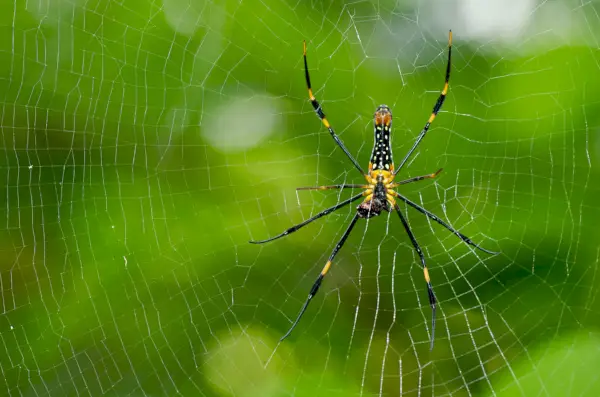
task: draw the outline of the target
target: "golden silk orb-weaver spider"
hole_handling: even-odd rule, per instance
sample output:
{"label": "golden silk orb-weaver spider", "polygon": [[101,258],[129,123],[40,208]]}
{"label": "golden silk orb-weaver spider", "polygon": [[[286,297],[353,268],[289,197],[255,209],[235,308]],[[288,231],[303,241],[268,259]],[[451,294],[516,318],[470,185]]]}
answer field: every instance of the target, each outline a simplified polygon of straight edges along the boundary
{"label": "golden silk orb-weaver spider", "polygon": [[466,243],[488,254],[498,254],[479,246],[437,216],[394,190],[398,186],[426,179],[434,178],[443,170],[440,169],[434,173],[396,182],[393,180],[423,139],[443,104],[448,91],[451,65],[452,31],[449,31],[448,56],[444,86],[428,120],[411,148],[403,159],[398,168],[394,166],[391,147],[392,112],[387,105],[380,105],[374,115],[374,145],[366,174],[360,165],[347,149],[334,131],[326,117],[321,106],[313,94],[306,57],[306,42],[304,42],[304,63],[306,83],[308,88],[309,99],[316,113],[335,141],[366,180],[367,184],[348,184],[297,188],[297,190],[321,190],[355,188],[365,189],[361,193],[322,211],[301,223],[291,227],[280,234],[265,240],[249,241],[254,244],[262,244],[289,235],[310,223],[364,197],[348,227],[334,248],[322,270],[313,285],[305,302],[293,324],[280,341],[288,337],[299,322],[312,299],[318,291],[324,278],[330,269],[332,262],[350,234],[359,218],[367,219],[379,215],[384,211],[390,212],[395,209],[414,248],[420,259],[427,287],[429,301],[432,311],[432,324],[430,350],[433,346],[435,333],[436,305],[437,301],[432,287],[425,257],[396,200],[401,201],[443,226]]}

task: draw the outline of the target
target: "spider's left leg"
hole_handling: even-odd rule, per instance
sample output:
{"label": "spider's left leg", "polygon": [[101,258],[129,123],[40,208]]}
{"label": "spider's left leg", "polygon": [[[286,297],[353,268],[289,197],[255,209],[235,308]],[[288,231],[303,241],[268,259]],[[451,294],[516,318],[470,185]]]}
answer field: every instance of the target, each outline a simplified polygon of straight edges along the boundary
{"label": "spider's left leg", "polygon": [[334,248],[329,258],[315,282],[312,287],[309,294],[307,299],[304,304],[296,319],[289,330],[286,333],[280,340],[281,342],[288,337],[297,325],[307,308],[310,302],[319,289],[323,279],[328,272],[331,266],[333,260],[345,242],[356,223],[359,217],[358,212],[353,218],[347,229],[337,244]]}
{"label": "spider's left leg", "polygon": [[316,113],[321,120],[323,124],[328,130],[332,137],[338,145],[344,152],[348,158],[352,161],[355,167],[360,171],[363,176],[366,175],[364,171],[357,161],[350,153],[341,141],[338,136],[334,131],[327,119],[323,111],[321,106],[313,94],[310,79],[308,67],[307,63],[306,50],[306,43],[304,40],[304,60],[305,74],[306,82],[308,90],[309,98],[314,109]]}
{"label": "spider's left leg", "polygon": [[426,264],[424,255],[406,220],[401,211],[400,207],[396,204],[393,205],[408,235],[415,250],[419,256],[422,264],[424,276],[425,280],[427,284],[429,301],[432,311],[432,326],[430,346],[430,350],[433,349],[435,333],[436,317],[436,305],[437,301],[431,284],[427,266]]}
{"label": "spider's left leg", "polygon": [[393,192],[393,196],[398,198],[436,222],[443,226],[458,237],[464,242],[482,251],[492,255],[496,255],[500,252],[491,251],[479,246],[475,243],[468,237],[458,231],[439,218],[439,217],[422,207],[416,203],[413,202],[407,198],[396,192]]}
{"label": "spider's left leg", "polygon": [[283,232],[273,237],[263,240],[252,240],[248,242],[255,244],[261,244],[275,240],[288,235],[296,231],[312,222],[337,210],[338,209],[343,207],[359,199],[369,192],[368,190],[366,191],[339,203],[322,211],[310,218],[306,220],[299,224],[293,226],[287,229]]}
{"label": "spider's left leg", "polygon": [[340,184],[338,185],[319,186],[311,187],[299,187],[295,189],[298,190],[322,190],[339,189],[354,188],[367,189],[371,187],[367,185],[357,184]]}

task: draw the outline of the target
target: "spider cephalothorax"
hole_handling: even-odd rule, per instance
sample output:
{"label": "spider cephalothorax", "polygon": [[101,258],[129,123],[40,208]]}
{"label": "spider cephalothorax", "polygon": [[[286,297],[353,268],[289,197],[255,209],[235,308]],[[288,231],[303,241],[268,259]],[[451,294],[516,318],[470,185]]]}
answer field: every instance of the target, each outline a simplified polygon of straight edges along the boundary
{"label": "spider cephalothorax", "polygon": [[379,215],[384,211],[396,211],[411,242],[420,259],[428,291],[428,296],[432,312],[431,348],[433,348],[435,325],[436,300],[432,287],[424,255],[401,210],[396,202],[397,198],[446,228],[466,243],[488,253],[494,253],[483,249],[435,215],[394,190],[398,186],[413,182],[436,177],[441,170],[431,174],[411,178],[394,183],[395,177],[422,140],[441,107],[447,94],[450,74],[452,33],[450,31],[448,47],[448,60],[444,87],[425,126],[397,169],[394,168],[391,147],[391,136],[392,114],[388,106],[382,105],[377,108],[374,117],[374,131],[375,141],[367,174],[343,144],[331,126],[312,91],[306,56],[306,43],[304,43],[304,59],[305,75],[310,101],[315,111],[334,140],[365,178],[367,184],[349,184],[298,188],[298,190],[322,190],[352,188],[364,189],[361,193],[322,211],[298,225],[293,226],[276,236],[265,240],[250,242],[257,244],[274,240],[294,232],[313,221],[327,215],[336,210],[364,197],[348,227],[334,248],[328,260],[313,285],[303,306],[291,327],[281,340],[289,336],[301,318],[313,297],[318,291],[323,279],[330,269],[333,260],[345,242],[359,218],[369,218]]}

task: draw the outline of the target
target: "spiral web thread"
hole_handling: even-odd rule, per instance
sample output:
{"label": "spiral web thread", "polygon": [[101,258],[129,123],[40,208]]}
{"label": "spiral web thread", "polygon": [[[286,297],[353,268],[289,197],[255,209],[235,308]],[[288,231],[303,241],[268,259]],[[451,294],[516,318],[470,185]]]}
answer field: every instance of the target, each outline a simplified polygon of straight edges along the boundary
{"label": "spiral web thread", "polygon": [[[454,2],[434,6],[426,2],[307,3],[169,0],[164,2],[56,1],[13,2],[4,9],[1,74],[4,212],[0,282],[3,395],[445,395],[555,394],[584,395],[598,389],[598,375],[575,369],[591,367],[599,345],[593,329],[598,325],[598,267],[597,198],[600,66],[598,5],[590,2]],[[338,211],[281,240],[260,247],[246,241],[271,236],[350,196],[348,191],[295,192],[297,186],[363,182],[312,112],[302,76],[301,41],[307,40],[314,92],[342,140],[365,168],[372,144],[372,113],[383,102],[394,111],[393,149],[397,164],[414,141],[443,85],[447,30],[454,31],[453,68],[448,99],[426,138],[398,177],[403,179],[444,169],[438,178],[403,186],[400,191],[488,249],[502,251],[495,257],[473,250],[443,228],[410,208],[402,207],[425,254],[439,303],[434,351],[429,351],[431,313],[418,259],[395,213],[358,223],[298,327],[284,343],[277,342],[292,323],[320,269],[354,213],[353,205]],[[547,383],[561,369],[573,371],[558,386]]]}

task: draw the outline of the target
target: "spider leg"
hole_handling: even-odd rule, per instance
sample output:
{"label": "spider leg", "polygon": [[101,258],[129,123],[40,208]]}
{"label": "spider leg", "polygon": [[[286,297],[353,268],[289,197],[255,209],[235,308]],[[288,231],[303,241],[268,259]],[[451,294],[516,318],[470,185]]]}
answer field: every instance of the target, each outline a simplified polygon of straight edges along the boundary
{"label": "spider leg", "polygon": [[403,201],[407,204],[436,222],[443,226],[451,232],[457,236],[464,242],[480,250],[489,254],[496,255],[500,253],[498,252],[491,251],[481,247],[475,243],[468,237],[458,231],[442,220],[437,216],[419,205],[398,193],[394,191],[389,191],[393,196],[398,198]]}
{"label": "spider leg", "polygon": [[314,109],[316,113],[321,120],[323,124],[328,130],[332,137],[340,148],[343,150],[346,155],[353,163],[356,168],[360,171],[363,176],[366,175],[364,171],[357,161],[350,153],[341,141],[338,136],[334,131],[327,119],[323,111],[321,106],[313,94],[310,79],[308,67],[307,63],[306,50],[306,43],[304,40],[304,52],[303,56],[304,60],[305,74],[306,82],[308,90],[309,98]]}
{"label": "spider leg", "polygon": [[412,178],[397,182],[389,186],[389,188],[394,188],[398,186],[418,181],[426,179],[432,179],[436,177],[443,169],[441,168],[434,173],[426,175],[414,177]]}
{"label": "spider leg", "polygon": [[359,188],[366,189],[370,187],[368,185],[352,184],[341,184],[339,185],[320,186],[310,187],[299,187],[295,189],[298,190],[323,190],[338,189],[355,188]]}
{"label": "spider leg", "polygon": [[416,150],[417,147],[428,131],[431,124],[437,115],[443,104],[446,97],[448,91],[451,65],[452,32],[450,29],[449,33],[448,50],[448,57],[446,70],[445,83],[442,91],[435,104],[433,108],[432,113],[411,149],[408,152],[394,173],[395,176],[403,167],[412,153]]}
{"label": "spider leg", "polygon": [[280,342],[288,337],[296,326],[302,317],[312,299],[318,291],[323,279],[328,272],[331,266],[333,260],[346,241],[356,223],[359,218],[358,212],[354,216],[348,227],[330,255],[328,260],[317,278],[310,291],[308,297],[300,311],[296,319],[289,330],[281,337]]}
{"label": "spider leg", "polygon": [[426,264],[424,255],[406,220],[401,211],[400,207],[396,203],[394,207],[408,235],[415,250],[420,258],[423,270],[425,280],[427,284],[428,293],[429,301],[432,311],[432,327],[430,345],[430,350],[432,350],[434,345],[435,330],[436,320],[436,305],[437,301],[431,284],[427,266]]}
{"label": "spider leg", "polygon": [[299,224],[293,226],[289,228],[280,234],[268,239],[255,241],[249,241],[250,243],[255,244],[260,244],[272,241],[285,236],[292,233],[296,231],[315,220],[327,215],[336,210],[349,204],[354,201],[360,199],[367,191],[359,194],[337,204],[331,207],[324,210],[303,222]]}

